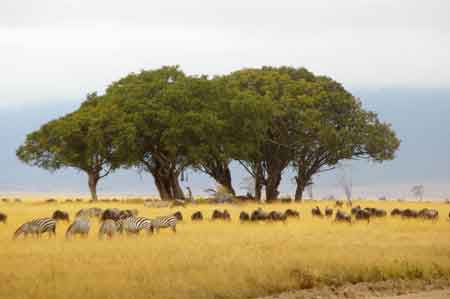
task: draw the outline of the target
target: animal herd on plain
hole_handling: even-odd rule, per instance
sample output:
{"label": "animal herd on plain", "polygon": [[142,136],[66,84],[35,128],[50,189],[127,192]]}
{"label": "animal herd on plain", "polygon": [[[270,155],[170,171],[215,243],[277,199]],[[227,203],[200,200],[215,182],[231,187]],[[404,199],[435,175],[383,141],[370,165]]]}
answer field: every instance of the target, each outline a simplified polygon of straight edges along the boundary
{"label": "animal herd on plain", "polygon": [[[65,237],[69,239],[75,236],[87,237],[91,229],[91,219],[96,218],[100,223],[98,234],[98,239],[111,238],[118,234],[139,234],[142,230],[150,234],[157,232],[162,228],[170,228],[175,234],[177,223],[183,221],[183,214],[179,211],[169,215],[154,218],[140,217],[137,209],[130,209],[122,210],[115,208],[102,209],[95,207],[81,209],[75,213],[75,219],[66,229]],[[370,221],[375,218],[382,218],[388,215],[388,211],[378,208],[356,206],[351,208],[350,212],[342,211],[343,202],[335,201],[335,209],[326,206],[323,211],[317,206],[311,209],[312,218],[334,218],[334,222],[345,222],[351,224],[356,221]],[[61,221],[70,222],[69,213],[61,210],[55,210],[51,217],[40,218],[34,219],[23,224],[14,232],[13,240],[22,235],[26,237],[30,235],[38,237],[46,232],[51,237],[56,235],[57,222]],[[249,213],[241,210],[239,217],[240,223],[253,222],[280,222],[284,223],[289,219],[300,219],[300,212],[289,208],[283,212],[277,211],[267,211],[259,208]],[[404,219],[413,219],[436,220],[440,217],[438,210],[426,208],[419,210],[394,208],[389,214],[393,217],[400,217]],[[222,211],[215,209],[209,219],[213,221],[231,221],[231,215],[227,209]],[[190,218],[192,222],[198,222],[206,219],[201,211],[195,211]],[[0,211],[0,223],[7,223],[8,216]]]}

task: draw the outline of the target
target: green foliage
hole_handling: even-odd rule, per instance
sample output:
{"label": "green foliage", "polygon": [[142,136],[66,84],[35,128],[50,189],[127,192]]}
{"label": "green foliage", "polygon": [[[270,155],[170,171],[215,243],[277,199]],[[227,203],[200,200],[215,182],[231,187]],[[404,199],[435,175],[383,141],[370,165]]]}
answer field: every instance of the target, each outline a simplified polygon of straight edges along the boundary
{"label": "green foliage", "polygon": [[92,182],[95,186],[97,181],[122,165],[124,159],[129,149],[134,147],[130,142],[135,134],[134,127],[128,126],[124,119],[124,115],[118,107],[113,105],[99,105],[104,99],[92,93],[83,104],[81,108],[77,111],[43,125],[40,129],[28,135],[23,145],[18,148],[17,153],[18,158],[29,165],[36,166],[52,171],[67,167],[71,167],[86,172],[92,178]]}
{"label": "green foliage", "polygon": [[267,198],[275,199],[283,171],[288,167],[293,167],[297,173],[296,179],[300,196],[306,186],[312,182],[312,176],[318,172],[333,169],[339,161],[350,159],[368,159],[377,162],[393,159],[400,143],[389,124],[381,122],[375,113],[364,110],[359,100],[330,78],[316,75],[303,68],[283,67],[264,67],[257,69],[243,69],[224,76],[209,78],[205,76],[187,76],[176,66],[167,66],[159,69],[133,73],[111,84],[104,95],[91,94],[77,111],[47,124],[27,136],[25,143],[17,150],[17,156],[26,163],[53,171],[65,167],[73,167],[92,174],[94,182],[120,167],[140,167],[153,175],[162,197],[179,198],[183,196],[177,177],[188,167],[203,171],[234,193],[229,166],[230,161],[238,160],[254,178],[256,196],[264,185]]}
{"label": "green foliage", "polygon": [[298,170],[297,182],[301,185],[301,192],[313,175],[320,171],[333,168],[340,161],[346,159],[369,159],[379,162],[392,159],[400,143],[389,124],[380,122],[376,114],[364,110],[359,100],[349,93],[338,83],[327,77],[315,75],[303,68],[279,67],[263,67],[259,69],[244,69],[231,74],[230,78],[242,97],[259,101],[268,107],[265,117],[270,119],[270,124],[259,143],[259,148],[250,155],[243,163],[247,170],[263,184],[269,192],[267,196],[276,197],[276,191],[283,171],[289,164]]}

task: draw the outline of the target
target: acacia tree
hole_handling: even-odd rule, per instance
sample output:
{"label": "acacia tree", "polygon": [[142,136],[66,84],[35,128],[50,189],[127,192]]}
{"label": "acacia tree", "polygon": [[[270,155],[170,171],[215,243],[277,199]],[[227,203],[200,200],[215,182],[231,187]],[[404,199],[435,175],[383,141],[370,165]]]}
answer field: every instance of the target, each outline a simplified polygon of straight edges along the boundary
{"label": "acacia tree", "polygon": [[116,106],[104,106],[98,105],[100,98],[95,93],[89,95],[80,109],[61,118],[51,121],[27,136],[25,142],[17,150],[17,157],[28,165],[37,166],[52,171],[68,167],[77,169],[86,173],[88,177],[88,184],[92,200],[97,200],[97,186],[99,181],[121,166],[127,150],[132,147],[127,136],[134,135],[133,128],[125,126],[124,116]]}
{"label": "acacia tree", "polygon": [[333,169],[339,161],[349,159],[368,159],[378,162],[392,159],[400,143],[389,124],[380,122],[376,114],[364,110],[359,100],[346,91],[341,85],[327,77],[317,76],[303,68],[282,67],[278,68],[264,67],[260,69],[245,69],[231,74],[233,85],[244,98],[269,101],[267,113],[270,119],[270,123],[262,137],[258,149],[240,161],[243,166],[255,179],[255,194],[259,199],[261,187],[266,186],[266,199],[271,200],[276,199],[283,171],[290,165],[296,172],[296,200],[301,200],[303,192],[312,180],[313,175],[319,172]]}
{"label": "acacia tree", "polygon": [[264,107],[266,111],[261,111],[258,116],[267,119],[266,125],[262,133],[257,136],[256,148],[238,161],[255,180],[255,197],[260,200],[262,187],[265,187],[267,201],[276,200],[283,172],[293,160],[293,145],[298,144],[296,137],[291,129],[291,121],[288,117],[292,102],[301,94],[304,81],[309,79],[312,75],[304,69],[295,69],[287,67],[274,68],[270,67],[263,67],[259,69],[246,69],[235,72],[229,75],[232,89],[237,90],[238,95],[250,101],[255,101],[259,102],[260,107]]}
{"label": "acacia tree", "polygon": [[[154,70],[143,71],[138,74],[131,74],[113,84],[107,89],[107,93],[113,103],[119,106],[127,116],[127,120],[137,131],[133,142],[135,146],[133,151],[129,151],[127,166],[136,166],[150,173],[153,177],[160,196],[163,200],[182,199],[184,195],[179,183],[179,176],[186,168],[199,163],[207,149],[212,148],[208,144],[215,145],[220,144],[220,137],[217,133],[217,128],[223,126],[223,120],[218,117],[217,110],[212,109],[211,103],[214,99],[214,89],[206,77],[190,77],[186,75],[176,66],[169,66]],[[220,151],[214,151],[211,155],[220,154]]]}
{"label": "acacia tree", "polygon": [[231,172],[229,166],[232,160],[238,160],[248,156],[249,153],[253,153],[257,148],[260,137],[263,133],[267,124],[266,119],[260,115],[265,115],[265,108],[261,106],[261,102],[257,100],[239,96],[234,88],[230,88],[229,79],[228,76],[216,77],[209,81],[203,86],[205,99],[204,102],[207,103],[207,110],[202,113],[210,120],[207,124],[211,126],[210,130],[204,132],[213,134],[203,134],[201,143],[196,146],[195,157],[191,157],[194,168],[212,177],[217,183],[226,188],[230,193],[235,194],[235,190],[232,184]]}
{"label": "acacia tree", "polygon": [[315,174],[334,169],[339,162],[345,160],[365,159],[380,163],[384,161],[393,159],[396,151],[401,143],[388,123],[381,122],[375,113],[363,109],[360,101],[345,90],[341,85],[326,77],[317,77],[314,81],[310,82],[308,88],[309,92],[299,99],[294,105],[298,108],[290,110],[291,118],[296,120],[292,126],[297,144],[290,145],[294,152],[292,164],[297,174],[295,178],[297,182],[296,200],[301,200],[304,189]]}

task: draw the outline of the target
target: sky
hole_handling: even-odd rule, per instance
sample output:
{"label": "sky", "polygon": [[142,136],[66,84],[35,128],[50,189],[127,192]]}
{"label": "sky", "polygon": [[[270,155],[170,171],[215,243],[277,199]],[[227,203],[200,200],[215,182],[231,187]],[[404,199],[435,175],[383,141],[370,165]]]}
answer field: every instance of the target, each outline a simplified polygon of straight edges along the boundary
{"label": "sky", "polygon": [[78,1],[56,0],[25,1],[21,0],[1,0],[0,5],[0,76],[1,80],[0,105],[22,104],[31,102],[80,100],[89,92],[102,90],[113,81],[131,72],[168,65],[178,64],[188,73],[223,74],[242,67],[254,67],[264,65],[281,65],[304,66],[316,73],[330,76],[348,87],[403,87],[407,86],[436,87],[450,86],[450,34],[450,1],[393,1],[389,0],[329,1],[270,1],[260,0],[235,1],[136,1],[82,0]]}
{"label": "sky", "polygon": [[[77,1],[57,0],[0,0],[0,138],[5,142],[0,148],[0,162],[6,175],[0,176],[0,191],[17,192],[28,190],[39,192],[59,191],[68,193],[87,192],[83,174],[72,171],[53,174],[21,164],[15,157],[14,151],[27,134],[47,121],[76,109],[87,93],[97,91],[101,93],[110,83],[132,72],[169,65],[178,65],[189,74],[224,74],[245,67],[258,67],[264,65],[305,67],[317,74],[330,76],[362,99],[365,107],[379,113],[382,120],[391,122],[403,142],[395,161],[380,165],[354,164],[355,189],[362,195],[405,197],[412,184],[425,183],[427,192],[436,197],[450,197],[450,121],[447,117],[450,113],[450,1],[389,1],[385,0],[245,1],[143,1],[81,0]],[[115,192],[156,193],[151,179],[129,171],[115,173],[100,186],[100,192]],[[321,196],[337,192],[335,172],[318,178]],[[213,185],[207,177],[192,173],[190,183],[196,193]],[[282,184],[282,193],[292,193],[292,184],[287,177]],[[236,186],[245,174],[237,167],[233,167]]]}

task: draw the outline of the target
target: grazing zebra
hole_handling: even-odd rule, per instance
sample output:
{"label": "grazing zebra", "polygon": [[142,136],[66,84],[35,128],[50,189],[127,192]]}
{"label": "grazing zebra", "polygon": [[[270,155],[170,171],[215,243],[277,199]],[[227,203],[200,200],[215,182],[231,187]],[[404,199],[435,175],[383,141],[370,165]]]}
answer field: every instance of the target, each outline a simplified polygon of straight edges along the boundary
{"label": "grazing zebra", "polygon": [[156,232],[159,232],[159,229],[162,228],[171,228],[174,233],[176,233],[176,228],[177,218],[173,215],[169,215],[167,216],[157,217],[153,219],[152,220],[152,224],[151,229],[152,233],[156,228]]}
{"label": "grazing zebra", "polygon": [[147,232],[151,232],[153,231],[152,226],[152,220],[148,218],[142,217],[131,217],[123,219],[117,221],[118,227],[118,231],[122,233],[123,232],[125,232],[129,234],[138,234],[142,229],[149,231]]}
{"label": "grazing zebra", "polygon": [[77,217],[74,221],[68,228],[65,235],[67,239],[68,239],[73,236],[78,234],[82,236],[83,237],[87,237],[89,233],[90,227],[90,222],[88,218],[81,217]]}
{"label": "grazing zebra", "polygon": [[111,238],[117,233],[118,229],[118,222],[117,224],[114,220],[108,219],[104,221],[103,221],[99,229],[99,231],[98,235],[99,239],[102,239],[105,235],[109,238]]}
{"label": "grazing zebra", "polygon": [[23,234],[25,238],[29,233],[38,237],[44,233],[48,233],[50,237],[56,235],[56,221],[51,218],[39,218],[25,223],[19,227],[13,235],[13,240]]}

